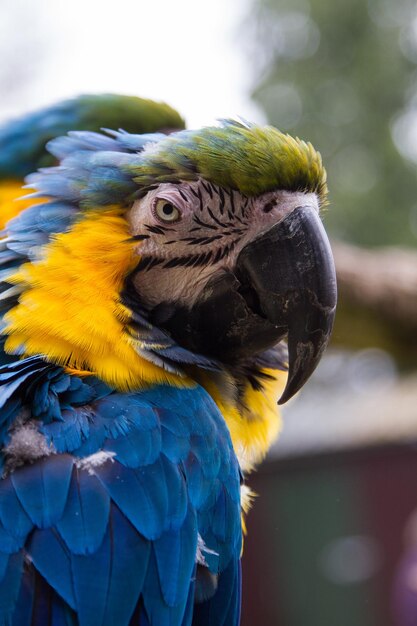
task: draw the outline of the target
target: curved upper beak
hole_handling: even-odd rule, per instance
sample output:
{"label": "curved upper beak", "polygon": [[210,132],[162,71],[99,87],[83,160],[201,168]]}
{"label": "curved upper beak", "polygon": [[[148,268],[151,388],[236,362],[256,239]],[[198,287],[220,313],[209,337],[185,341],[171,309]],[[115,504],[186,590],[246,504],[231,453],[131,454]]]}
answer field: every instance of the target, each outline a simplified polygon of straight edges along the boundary
{"label": "curved upper beak", "polygon": [[168,331],[179,345],[195,353],[206,355],[233,368],[272,347],[287,336],[289,356],[289,372],[286,387],[278,403],[283,404],[300,389],[315,369],[330,338],[336,307],[336,279],[333,259],[328,239],[316,210],[308,205],[295,209],[276,225],[245,246],[239,254],[233,268],[217,272],[207,284],[198,301],[190,308],[173,303],[162,302],[149,312],[150,321]]}
{"label": "curved upper beak", "polygon": [[243,288],[246,300],[256,298],[256,305],[268,321],[277,328],[285,329],[288,335],[289,371],[287,384],[278,404],[284,404],[302,387],[316,367],[328,343],[332,329],[337,299],[336,276],[331,248],[320,218],[314,208],[306,206],[296,209],[274,227],[247,245],[238,256],[236,267],[236,275]]}

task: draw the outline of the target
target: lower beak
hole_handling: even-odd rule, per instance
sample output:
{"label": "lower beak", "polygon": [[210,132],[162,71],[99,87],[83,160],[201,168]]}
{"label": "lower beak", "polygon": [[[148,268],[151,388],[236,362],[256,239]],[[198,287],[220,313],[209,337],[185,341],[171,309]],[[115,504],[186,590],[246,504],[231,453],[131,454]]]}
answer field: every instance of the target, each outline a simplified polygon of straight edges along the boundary
{"label": "lower beak", "polygon": [[329,242],[321,221],[316,211],[310,207],[300,207],[292,212],[283,220],[244,248],[237,259],[236,276],[243,287],[240,291],[247,301],[256,298],[256,306],[267,320],[277,328],[285,329],[288,336],[289,370],[287,384],[278,404],[284,404],[302,387],[315,369],[329,341],[334,319],[337,297],[335,268]]}

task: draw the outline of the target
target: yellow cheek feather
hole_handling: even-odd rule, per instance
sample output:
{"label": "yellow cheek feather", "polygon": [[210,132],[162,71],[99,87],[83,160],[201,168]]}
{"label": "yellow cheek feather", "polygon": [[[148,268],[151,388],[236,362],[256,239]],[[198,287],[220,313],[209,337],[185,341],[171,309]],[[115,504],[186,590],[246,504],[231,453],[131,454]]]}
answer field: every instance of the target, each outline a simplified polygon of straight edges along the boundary
{"label": "yellow cheek feather", "polygon": [[22,196],[32,192],[30,189],[22,189],[22,181],[9,180],[0,182],[0,230],[4,229],[5,226],[8,221],[30,206],[34,206],[43,202],[43,198],[31,199],[22,199]]}
{"label": "yellow cheek feather", "polygon": [[5,317],[7,338],[5,346],[9,353],[19,352],[27,355],[43,355],[51,362],[92,373],[117,389],[125,391],[156,383],[166,383],[177,386],[187,384],[186,380],[168,372],[141,357],[134,348],[133,341],[125,330],[130,320],[130,311],[119,301],[126,275],[131,271],[139,259],[135,250],[137,243],[133,242],[122,210],[114,209],[92,212],[75,224],[69,232],[57,235],[43,250],[43,258],[35,263],[26,263],[7,281],[21,286],[24,290],[17,306],[7,313]]}
{"label": "yellow cheek feather", "polygon": [[200,375],[198,379],[214,400],[224,417],[230,432],[234,448],[242,470],[246,472],[251,471],[253,467],[263,459],[271,445],[278,435],[281,427],[281,418],[277,403],[285,387],[288,372],[266,369],[261,370],[271,378],[262,379],[262,390],[254,390],[251,384],[247,381],[240,404],[230,401],[226,401],[215,380],[207,373]]}

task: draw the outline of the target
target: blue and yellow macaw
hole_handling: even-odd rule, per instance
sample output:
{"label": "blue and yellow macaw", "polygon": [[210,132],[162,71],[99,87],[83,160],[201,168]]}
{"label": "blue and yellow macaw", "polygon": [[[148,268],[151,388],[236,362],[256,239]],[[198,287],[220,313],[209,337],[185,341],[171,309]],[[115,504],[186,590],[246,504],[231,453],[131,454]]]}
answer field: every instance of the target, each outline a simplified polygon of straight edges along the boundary
{"label": "blue and yellow macaw", "polygon": [[311,145],[273,129],[227,120],[214,127],[163,133],[182,126],[182,119],[169,108],[147,102],[148,114],[129,101],[129,124],[124,118],[126,99],[115,97],[111,102],[98,98],[102,110],[108,107],[109,120],[99,125],[125,129],[100,132],[87,131],[92,116],[75,131],[48,142],[49,158],[42,149],[45,139],[62,131],[62,124],[53,125],[64,109],[66,118],[77,117],[78,100],[18,122],[3,131],[1,162],[3,178],[18,179],[40,163],[31,159],[18,170],[20,144],[32,143],[49,166],[27,177],[30,206],[8,221],[0,245],[0,308],[2,316],[0,387],[0,413],[2,478],[0,482],[0,624],[18,626],[238,626],[240,609],[240,559],[242,544],[242,510],[249,502],[242,478],[264,455],[280,428],[277,401],[284,402],[300,389],[318,363],[330,335],[335,306],[335,276],[330,248],[318,214],[327,194],[326,177],[320,156]]}

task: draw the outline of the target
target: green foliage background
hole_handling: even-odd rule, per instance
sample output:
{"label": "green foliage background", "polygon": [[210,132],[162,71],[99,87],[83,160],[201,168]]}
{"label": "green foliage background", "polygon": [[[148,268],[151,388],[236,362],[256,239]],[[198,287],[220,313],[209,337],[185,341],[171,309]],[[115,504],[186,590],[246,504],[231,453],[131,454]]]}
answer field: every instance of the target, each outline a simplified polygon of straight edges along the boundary
{"label": "green foliage background", "polygon": [[331,207],[326,217],[326,226],[333,236],[367,246],[388,245],[417,246],[417,4],[409,0],[255,0],[248,24],[249,36],[247,40],[248,56],[254,79],[253,99],[262,107],[271,123],[283,130],[311,141],[321,152],[328,171]]}

